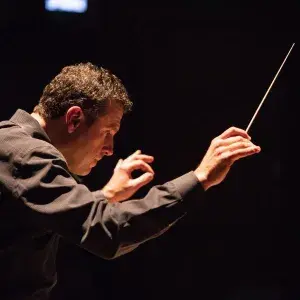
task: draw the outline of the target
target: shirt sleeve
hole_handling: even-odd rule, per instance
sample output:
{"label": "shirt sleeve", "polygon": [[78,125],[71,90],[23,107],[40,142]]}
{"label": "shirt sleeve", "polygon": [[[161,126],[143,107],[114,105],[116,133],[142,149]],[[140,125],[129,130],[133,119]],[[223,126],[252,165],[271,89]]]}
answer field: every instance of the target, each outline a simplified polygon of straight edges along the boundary
{"label": "shirt sleeve", "polygon": [[32,220],[34,225],[54,231],[92,253],[106,259],[111,259],[131,251],[146,241],[160,235],[185,215],[188,210],[203,196],[204,190],[192,171],[170,182],[152,187],[144,198],[128,200],[123,202],[111,203],[106,200],[101,191],[92,192],[84,185],[76,182],[68,170],[66,163],[53,149],[37,148],[23,156],[21,163],[17,166],[14,172],[16,182],[14,193],[17,200],[21,202],[28,219]]}

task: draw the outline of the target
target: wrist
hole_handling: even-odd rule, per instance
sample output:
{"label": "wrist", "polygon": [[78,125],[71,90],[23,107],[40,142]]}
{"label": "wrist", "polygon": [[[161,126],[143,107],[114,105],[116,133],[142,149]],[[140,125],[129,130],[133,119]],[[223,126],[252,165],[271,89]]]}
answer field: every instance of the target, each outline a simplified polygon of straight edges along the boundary
{"label": "wrist", "polygon": [[105,186],[101,191],[106,199],[110,202],[114,202],[115,196],[116,194],[114,190],[108,186]]}
{"label": "wrist", "polygon": [[205,191],[210,187],[209,184],[207,176],[207,174],[203,172],[198,172],[196,171],[198,170],[194,171],[195,176],[196,176],[203,187],[203,188]]}

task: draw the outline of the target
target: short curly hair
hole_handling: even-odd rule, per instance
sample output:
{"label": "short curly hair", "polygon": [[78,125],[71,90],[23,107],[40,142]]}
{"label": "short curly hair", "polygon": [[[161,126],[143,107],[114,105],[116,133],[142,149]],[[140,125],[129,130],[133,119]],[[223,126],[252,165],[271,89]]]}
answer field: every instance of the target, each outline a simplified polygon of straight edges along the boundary
{"label": "short curly hair", "polygon": [[34,108],[34,112],[39,114],[46,119],[55,119],[64,115],[71,106],[77,106],[81,107],[90,126],[98,117],[105,115],[110,104],[114,102],[122,106],[125,114],[132,109],[132,103],[124,86],[119,78],[118,78],[108,70],[101,67],[98,67],[89,62],[85,63],[81,63],[64,67],[61,71],[44,89],[38,105]]}

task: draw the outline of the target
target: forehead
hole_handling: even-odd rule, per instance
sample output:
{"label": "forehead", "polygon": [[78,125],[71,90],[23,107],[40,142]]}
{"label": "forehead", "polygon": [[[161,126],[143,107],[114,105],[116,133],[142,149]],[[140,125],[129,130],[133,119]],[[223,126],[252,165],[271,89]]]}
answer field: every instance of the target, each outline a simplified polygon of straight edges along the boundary
{"label": "forehead", "polygon": [[118,106],[110,106],[108,109],[107,113],[104,116],[100,117],[98,121],[100,122],[97,124],[101,127],[110,128],[118,130],[120,126],[121,121],[124,113],[122,108]]}

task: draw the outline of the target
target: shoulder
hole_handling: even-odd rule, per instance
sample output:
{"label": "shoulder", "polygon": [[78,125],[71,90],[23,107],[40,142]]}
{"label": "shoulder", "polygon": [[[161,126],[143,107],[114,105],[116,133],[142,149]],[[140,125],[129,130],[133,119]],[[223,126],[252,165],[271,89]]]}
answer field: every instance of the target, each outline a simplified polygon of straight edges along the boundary
{"label": "shoulder", "polygon": [[29,134],[20,126],[10,121],[2,121],[0,124],[0,156],[4,158],[6,157],[13,161],[21,161],[27,157],[37,154],[38,155],[43,155],[47,154],[62,160],[65,160],[63,156],[59,150],[50,143],[44,140],[35,137]]}

